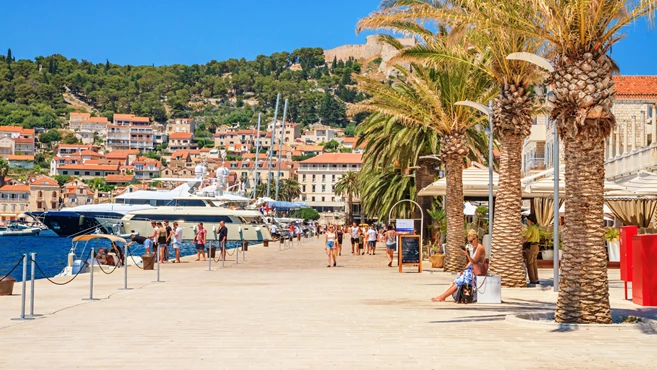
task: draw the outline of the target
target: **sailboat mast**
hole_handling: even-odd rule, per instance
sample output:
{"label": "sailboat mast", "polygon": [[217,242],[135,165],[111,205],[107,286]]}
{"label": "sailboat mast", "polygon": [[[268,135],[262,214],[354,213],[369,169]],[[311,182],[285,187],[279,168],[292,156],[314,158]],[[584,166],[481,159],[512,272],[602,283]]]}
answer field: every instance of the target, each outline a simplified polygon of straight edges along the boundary
{"label": "sailboat mast", "polygon": [[282,125],[282,129],[280,139],[280,144],[278,156],[277,173],[276,183],[275,200],[278,201],[279,189],[279,184],[281,172],[281,160],[283,145],[285,130],[285,126],[286,116],[288,104],[288,99],[286,99],[284,104],[284,108]]}
{"label": "sailboat mast", "polygon": [[257,198],[256,197],[256,189],[258,182],[258,162],[260,142],[260,137],[261,117],[261,113],[259,113],[258,118],[256,138],[256,152],[254,170],[253,195],[253,199]]}
{"label": "sailboat mast", "polygon": [[270,191],[271,175],[272,167],[273,147],[275,139],[276,127],[278,110],[279,106],[280,96],[280,92],[277,96],[273,125],[272,130],[272,137],[270,141],[269,156],[269,162],[267,182],[267,197],[270,197]]}

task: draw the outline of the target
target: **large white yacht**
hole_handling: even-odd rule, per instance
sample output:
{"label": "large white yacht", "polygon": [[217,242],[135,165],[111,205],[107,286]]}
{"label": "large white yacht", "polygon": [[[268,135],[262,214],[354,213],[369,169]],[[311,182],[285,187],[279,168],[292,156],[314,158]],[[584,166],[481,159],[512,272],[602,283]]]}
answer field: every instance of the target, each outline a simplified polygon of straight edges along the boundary
{"label": "large white yacht", "polygon": [[204,197],[195,196],[173,199],[169,205],[153,209],[133,211],[126,214],[122,219],[122,232],[126,234],[138,233],[142,235],[150,235],[152,231],[151,221],[169,221],[171,225],[175,220],[183,230],[183,241],[193,241],[198,225],[201,221],[208,232],[207,238],[209,241],[218,239],[219,222],[224,221],[228,231],[228,241],[262,241],[271,239],[270,233],[263,220],[260,212],[251,210],[241,210],[231,209],[225,206],[225,202],[231,199],[222,200],[222,197]]}

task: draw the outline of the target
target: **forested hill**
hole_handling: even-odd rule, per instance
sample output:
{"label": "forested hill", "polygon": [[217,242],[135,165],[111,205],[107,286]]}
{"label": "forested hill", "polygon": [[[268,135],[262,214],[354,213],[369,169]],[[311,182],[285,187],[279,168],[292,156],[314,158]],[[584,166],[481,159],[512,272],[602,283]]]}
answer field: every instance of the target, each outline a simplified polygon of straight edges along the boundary
{"label": "forested hill", "polygon": [[254,61],[231,59],[224,61],[211,61],[203,65],[135,66],[106,63],[96,64],[83,60],[69,59],[59,54],[27,60],[16,58],[10,50],[4,55],[0,55],[0,124],[50,128],[61,126],[71,109],[71,100],[85,103],[94,108],[97,114],[111,118],[114,113],[131,113],[162,122],[170,118],[204,116],[208,126],[239,123],[245,125],[256,122],[258,112],[263,112],[267,118],[272,116],[277,92],[289,99],[288,119],[305,124],[317,122],[344,127],[350,123],[345,113],[345,102],[356,102],[364,97],[355,90],[351,74],[361,72],[361,65],[354,60],[325,62],[322,48],[302,48],[291,52],[275,53],[269,56],[260,55]]}

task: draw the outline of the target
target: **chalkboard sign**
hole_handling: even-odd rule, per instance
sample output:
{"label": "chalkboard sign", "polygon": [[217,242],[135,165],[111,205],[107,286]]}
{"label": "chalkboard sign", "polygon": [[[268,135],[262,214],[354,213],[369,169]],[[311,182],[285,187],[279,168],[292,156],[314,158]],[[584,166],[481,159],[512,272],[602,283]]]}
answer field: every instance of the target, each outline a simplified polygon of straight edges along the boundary
{"label": "chalkboard sign", "polygon": [[399,235],[399,246],[400,246],[398,254],[399,267],[399,271],[402,272],[403,265],[409,265],[418,266],[418,271],[422,273],[422,268],[421,264],[422,258],[422,254],[420,240],[420,235]]}

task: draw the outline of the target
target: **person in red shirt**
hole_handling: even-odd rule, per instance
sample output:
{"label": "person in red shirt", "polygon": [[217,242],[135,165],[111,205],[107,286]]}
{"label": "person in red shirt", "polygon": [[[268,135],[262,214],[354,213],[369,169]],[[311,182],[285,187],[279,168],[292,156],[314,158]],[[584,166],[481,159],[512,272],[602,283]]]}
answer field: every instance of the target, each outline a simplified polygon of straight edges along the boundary
{"label": "person in red shirt", "polygon": [[202,253],[203,261],[206,261],[205,246],[206,242],[207,230],[203,226],[202,221],[198,226],[195,238],[195,242],[197,253],[197,257],[196,261],[199,261]]}

